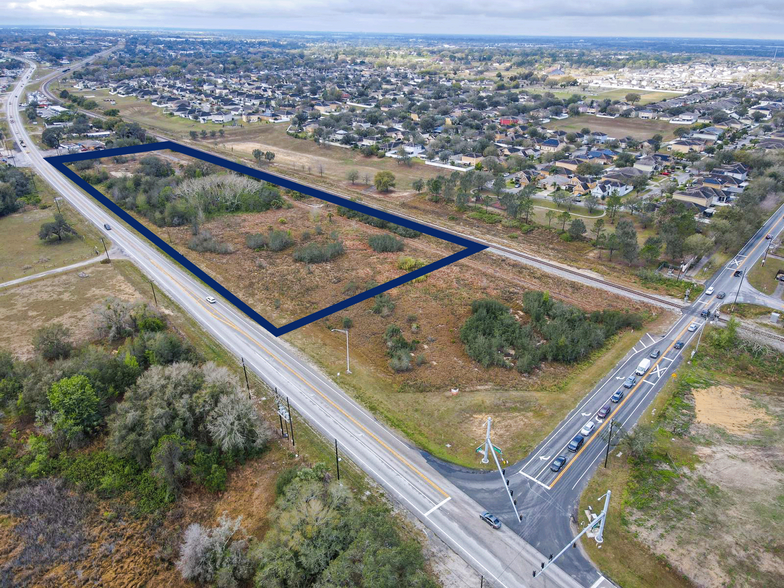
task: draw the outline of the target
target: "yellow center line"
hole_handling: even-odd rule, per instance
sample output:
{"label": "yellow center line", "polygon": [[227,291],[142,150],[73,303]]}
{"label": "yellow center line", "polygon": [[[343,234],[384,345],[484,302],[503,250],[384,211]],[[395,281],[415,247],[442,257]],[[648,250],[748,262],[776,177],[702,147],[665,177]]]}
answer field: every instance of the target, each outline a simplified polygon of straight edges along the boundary
{"label": "yellow center line", "polygon": [[153,260],[148,258],[156,267],[165,274],[181,288],[185,294],[189,296],[215,318],[245,336],[277,361],[301,381],[325,400],[364,432],[372,438],[442,495],[448,497],[448,493],[441,488],[401,455],[354,418],[332,400],[306,380],[295,370],[251,335],[235,324],[217,314],[210,308],[205,306],[200,299],[191,294],[186,287]]}

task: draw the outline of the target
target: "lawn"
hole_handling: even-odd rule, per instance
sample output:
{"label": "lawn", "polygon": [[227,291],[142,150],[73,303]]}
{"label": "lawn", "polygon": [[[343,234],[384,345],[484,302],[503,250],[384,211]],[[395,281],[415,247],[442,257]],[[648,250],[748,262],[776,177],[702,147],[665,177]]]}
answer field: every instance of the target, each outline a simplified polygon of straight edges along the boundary
{"label": "lawn", "polygon": [[673,138],[676,125],[672,125],[665,121],[618,117],[613,119],[607,118],[601,118],[591,115],[580,115],[561,120],[552,120],[544,126],[548,128],[567,131],[579,131],[583,128],[588,128],[592,131],[598,131],[606,133],[610,136],[619,139],[629,135],[638,140],[650,139],[654,134],[661,134],[665,141]]}
{"label": "lawn", "polygon": [[784,259],[777,258],[768,256],[764,266],[762,265],[761,261],[756,264],[748,274],[748,279],[751,285],[759,291],[769,295],[773,294],[779,282],[775,277],[778,270],[784,271]]}
{"label": "lawn", "polygon": [[64,215],[69,222],[78,232],[77,236],[61,242],[53,241],[43,242],[37,237],[41,224],[51,221],[57,210],[53,200],[53,192],[50,186],[36,177],[36,183],[41,199],[39,207],[28,206],[19,212],[0,218],[0,283],[86,260],[95,256],[97,250],[102,250],[98,231],[62,199],[59,202]]}

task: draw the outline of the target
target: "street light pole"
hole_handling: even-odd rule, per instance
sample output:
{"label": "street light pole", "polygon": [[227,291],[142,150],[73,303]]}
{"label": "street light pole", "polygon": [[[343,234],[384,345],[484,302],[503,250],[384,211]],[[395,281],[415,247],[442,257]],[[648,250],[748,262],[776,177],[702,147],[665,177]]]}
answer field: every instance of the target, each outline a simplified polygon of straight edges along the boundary
{"label": "street light pole", "polygon": [[101,241],[104,247],[107,259],[108,262],[111,263],[110,256],[109,258],[108,250],[106,246],[105,241],[103,237],[100,237]]}
{"label": "street light pole", "polygon": [[608,461],[611,442],[613,432],[614,420],[611,420],[606,450],[606,454],[605,459],[604,468],[607,468]]}
{"label": "street light pole", "polygon": [[349,329],[331,329],[332,332],[338,332],[345,333],[346,337],[346,356],[347,366],[346,373],[351,374],[350,366],[349,351]]}

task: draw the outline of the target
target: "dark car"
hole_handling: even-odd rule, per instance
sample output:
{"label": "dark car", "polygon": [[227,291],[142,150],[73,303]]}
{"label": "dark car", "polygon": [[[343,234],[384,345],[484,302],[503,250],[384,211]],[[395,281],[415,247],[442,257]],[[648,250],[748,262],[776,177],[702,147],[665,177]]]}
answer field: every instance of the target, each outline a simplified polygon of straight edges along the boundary
{"label": "dark car", "polygon": [[568,450],[573,452],[577,452],[584,443],[584,437],[578,434],[572,439],[568,445]]}
{"label": "dark car", "polygon": [[767,240],[771,240],[772,238],[772,234],[767,234],[765,238]]}
{"label": "dark car", "polygon": [[684,342],[680,340],[675,343],[674,348],[680,350],[678,349],[682,349],[684,346]]}
{"label": "dark car", "polygon": [[623,398],[624,394],[624,390],[622,388],[618,390],[612,395],[611,400],[614,403],[618,403]]}
{"label": "dark car", "polygon": [[602,419],[602,420],[607,417],[611,410],[611,407],[608,405],[606,405],[600,409],[597,414],[597,418]]}
{"label": "dark car", "polygon": [[560,471],[560,470],[566,462],[567,458],[562,455],[556,458],[552,463],[550,467],[551,471],[556,472]]}
{"label": "dark car", "polygon": [[736,270],[733,275],[735,276],[733,277],[741,277],[743,273],[743,270]]}
{"label": "dark car", "polygon": [[723,299],[726,297],[726,293],[722,291],[721,291],[717,293],[716,298],[719,299]]}
{"label": "dark car", "polygon": [[624,387],[629,389],[633,387],[636,383],[638,378],[634,375],[630,375],[626,380],[623,385]]}
{"label": "dark car", "polygon": [[502,525],[500,519],[494,515],[488,512],[483,512],[479,517],[486,522],[495,529],[500,529]]}
{"label": "dark car", "polygon": [[103,225],[106,230],[111,230],[111,226],[108,224],[106,223]]}
{"label": "dark car", "polygon": [[700,314],[700,315],[702,318],[706,318],[710,315],[710,311],[707,309],[703,309]]}
{"label": "dark car", "polygon": [[653,350],[650,352],[649,357],[654,359],[658,358],[661,354],[661,352],[658,348]]}

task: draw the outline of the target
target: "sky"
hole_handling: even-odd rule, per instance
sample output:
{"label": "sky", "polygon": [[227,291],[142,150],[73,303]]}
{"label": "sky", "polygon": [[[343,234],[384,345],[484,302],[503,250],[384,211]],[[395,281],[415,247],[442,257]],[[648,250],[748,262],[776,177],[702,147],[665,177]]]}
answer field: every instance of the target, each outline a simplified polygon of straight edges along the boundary
{"label": "sky", "polygon": [[218,1],[154,0],[0,0],[0,25],[63,25],[216,29],[396,33],[475,34],[581,36],[717,37],[755,39],[784,39],[784,0],[605,0],[598,2],[582,0],[225,0]]}

